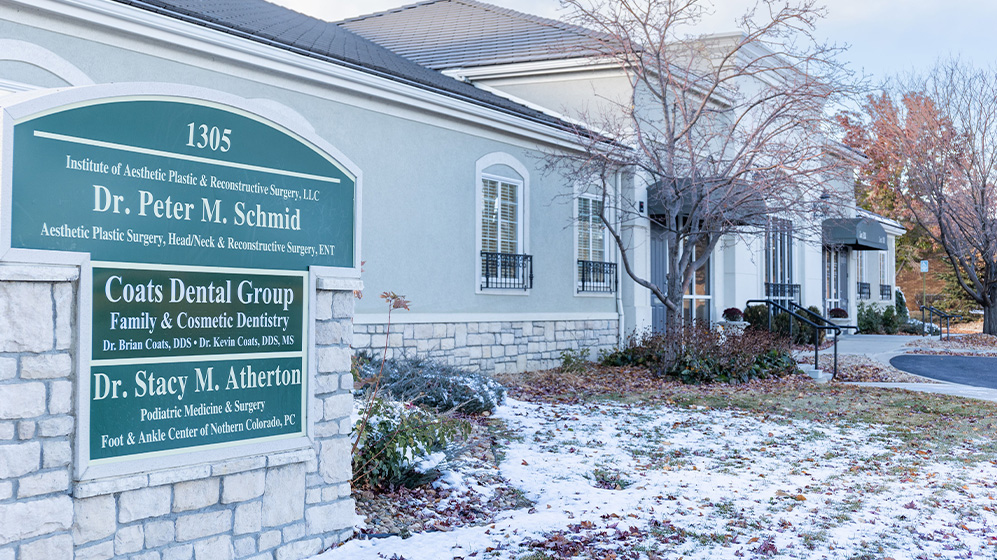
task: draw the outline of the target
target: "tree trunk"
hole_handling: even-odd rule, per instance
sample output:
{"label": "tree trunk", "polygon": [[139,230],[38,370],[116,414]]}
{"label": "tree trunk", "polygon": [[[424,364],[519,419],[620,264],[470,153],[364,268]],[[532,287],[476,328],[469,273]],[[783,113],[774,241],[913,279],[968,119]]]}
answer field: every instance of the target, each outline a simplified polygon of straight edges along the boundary
{"label": "tree trunk", "polygon": [[997,305],[991,305],[989,306],[983,306],[983,313],[984,321],[983,328],[983,333],[986,334],[997,335]]}

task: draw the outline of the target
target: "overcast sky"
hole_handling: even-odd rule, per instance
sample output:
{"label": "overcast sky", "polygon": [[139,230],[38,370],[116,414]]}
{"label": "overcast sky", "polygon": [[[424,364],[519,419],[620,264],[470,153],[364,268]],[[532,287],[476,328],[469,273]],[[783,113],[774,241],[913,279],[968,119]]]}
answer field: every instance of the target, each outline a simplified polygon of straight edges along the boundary
{"label": "overcast sky", "polygon": [[[997,0],[827,0],[828,16],[820,25],[817,31],[829,40],[850,46],[846,58],[856,70],[861,70],[878,80],[896,73],[929,66],[938,58],[958,55],[981,66],[990,66],[997,56],[997,33],[993,30],[997,17]],[[414,0],[269,0],[314,16],[332,21],[409,4]],[[732,31],[736,17],[754,2],[750,0],[713,0],[714,14],[703,26],[703,32]],[[483,0],[494,4],[545,17],[558,18],[560,13],[558,0]]]}

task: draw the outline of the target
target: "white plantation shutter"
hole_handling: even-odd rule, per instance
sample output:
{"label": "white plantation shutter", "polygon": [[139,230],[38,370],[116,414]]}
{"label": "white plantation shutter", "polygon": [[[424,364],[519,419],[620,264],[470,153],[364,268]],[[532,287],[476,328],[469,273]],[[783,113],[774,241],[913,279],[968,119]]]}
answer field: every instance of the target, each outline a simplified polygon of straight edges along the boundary
{"label": "white plantation shutter", "polygon": [[599,215],[602,209],[602,201],[595,199],[582,197],[578,199],[578,260],[606,262],[605,231]]}
{"label": "white plantation shutter", "polygon": [[[482,178],[481,250],[485,252],[516,254],[520,253],[521,222],[520,213],[520,195],[521,185],[514,182],[490,178]],[[482,275],[487,273],[482,262]]]}

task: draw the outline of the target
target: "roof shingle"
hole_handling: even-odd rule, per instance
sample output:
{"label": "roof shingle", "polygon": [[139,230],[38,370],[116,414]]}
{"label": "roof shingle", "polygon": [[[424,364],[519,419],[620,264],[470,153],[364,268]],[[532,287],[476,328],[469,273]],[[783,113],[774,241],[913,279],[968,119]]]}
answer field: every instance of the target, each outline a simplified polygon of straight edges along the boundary
{"label": "roof shingle", "polygon": [[262,0],[112,0],[117,2],[276,47],[352,68],[537,122],[563,130],[572,130],[572,126],[554,117],[453,79],[405,58],[334,23],[326,22]]}

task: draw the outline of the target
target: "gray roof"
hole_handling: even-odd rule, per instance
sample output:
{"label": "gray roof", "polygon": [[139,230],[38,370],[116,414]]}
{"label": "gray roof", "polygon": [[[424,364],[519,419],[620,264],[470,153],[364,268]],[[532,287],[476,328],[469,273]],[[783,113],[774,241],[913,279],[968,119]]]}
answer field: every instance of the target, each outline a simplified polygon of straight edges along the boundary
{"label": "gray roof", "polygon": [[598,54],[600,44],[605,36],[581,27],[472,0],[429,0],[386,11],[341,21],[340,25],[424,66],[440,69],[574,58]]}
{"label": "gray roof", "polygon": [[575,127],[556,118],[456,80],[411,61],[334,23],[326,22],[262,0],[112,0],[117,2],[296,53],[394,80],[399,82],[565,130],[574,130]]}

